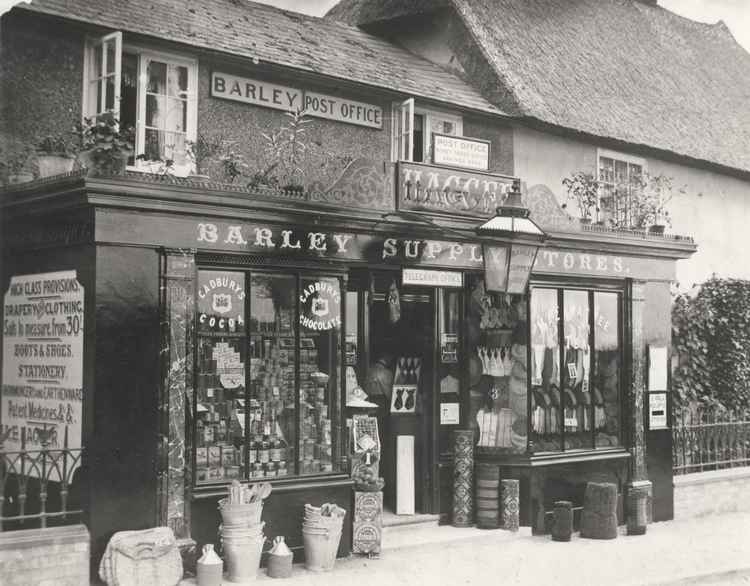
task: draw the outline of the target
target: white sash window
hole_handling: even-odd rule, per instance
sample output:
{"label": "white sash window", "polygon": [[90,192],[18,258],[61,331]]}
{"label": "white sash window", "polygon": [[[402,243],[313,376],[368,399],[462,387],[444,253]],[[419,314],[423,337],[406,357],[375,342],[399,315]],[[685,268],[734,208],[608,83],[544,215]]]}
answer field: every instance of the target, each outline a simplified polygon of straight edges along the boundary
{"label": "white sash window", "polygon": [[123,45],[121,32],[117,32],[97,39],[90,39],[87,45],[86,78],[84,97],[84,117],[92,117],[109,110],[113,110],[123,126],[132,126],[135,130],[135,156],[128,164],[133,168],[146,171],[157,171],[168,160],[172,160],[175,174],[186,175],[192,171],[192,162],[186,153],[186,143],[196,139],[197,113],[197,60]]}

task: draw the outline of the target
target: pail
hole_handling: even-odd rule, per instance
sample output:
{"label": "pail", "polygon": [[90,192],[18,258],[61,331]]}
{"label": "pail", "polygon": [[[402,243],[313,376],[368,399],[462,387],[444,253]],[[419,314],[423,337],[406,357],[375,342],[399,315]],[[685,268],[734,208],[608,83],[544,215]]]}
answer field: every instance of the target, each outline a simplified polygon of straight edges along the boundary
{"label": "pail", "polygon": [[232,504],[220,501],[219,508],[224,525],[246,525],[250,526],[259,524],[261,520],[263,508],[262,500],[256,503],[242,504]]}
{"label": "pail", "polygon": [[226,580],[230,582],[248,582],[255,579],[259,570],[262,551],[265,540],[265,537],[261,534],[260,536],[253,538],[233,540],[235,539],[223,539],[222,544],[227,572]]}
{"label": "pail", "polygon": [[262,534],[265,523],[261,523],[253,526],[222,525],[220,529],[221,533],[223,539],[237,539],[256,538]]}
{"label": "pail", "polygon": [[332,531],[325,529],[321,529],[303,528],[303,533],[305,557],[305,566],[308,570],[317,572],[328,571],[333,569],[341,536],[341,531]]}

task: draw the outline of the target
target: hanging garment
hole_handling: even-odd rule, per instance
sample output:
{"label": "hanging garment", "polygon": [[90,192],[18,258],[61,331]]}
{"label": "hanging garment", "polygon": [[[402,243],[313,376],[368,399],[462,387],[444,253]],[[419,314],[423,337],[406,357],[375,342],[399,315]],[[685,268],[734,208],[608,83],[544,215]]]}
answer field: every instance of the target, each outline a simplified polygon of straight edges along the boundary
{"label": "hanging garment", "polygon": [[387,299],[389,320],[391,324],[395,324],[399,322],[401,317],[400,296],[395,280],[393,280],[390,286]]}

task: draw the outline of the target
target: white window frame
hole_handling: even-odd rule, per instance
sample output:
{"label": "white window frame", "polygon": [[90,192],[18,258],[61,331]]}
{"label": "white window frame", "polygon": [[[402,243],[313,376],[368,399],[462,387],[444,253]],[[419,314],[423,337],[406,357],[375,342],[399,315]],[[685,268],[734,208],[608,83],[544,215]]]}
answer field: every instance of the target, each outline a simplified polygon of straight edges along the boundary
{"label": "white window frame", "polygon": [[[647,174],[647,162],[644,158],[608,149],[601,148],[597,148],[596,169],[596,175],[599,186],[599,198],[598,207],[601,209],[602,188],[605,183],[611,185],[603,180],[601,173],[601,158],[608,158],[614,161],[615,167],[617,162],[627,163],[629,165],[637,165],[641,167],[642,174]],[[615,190],[617,187],[616,183],[612,184]]]}
{"label": "white window frame", "polygon": [[[463,117],[459,115],[445,112],[439,110],[415,107],[414,98],[410,98],[404,102],[392,104],[392,151],[391,156],[393,162],[404,161],[412,162],[414,149],[414,116],[421,115],[423,120],[423,163],[432,164],[432,124],[435,119],[453,123],[455,131],[453,135],[463,137]],[[405,121],[408,121],[408,130],[404,133]]]}
{"label": "white window frame", "polygon": [[[121,79],[122,45],[122,33],[118,31],[95,38],[87,38],[84,53],[82,110],[83,119],[97,116],[105,111],[107,102],[106,98],[107,84],[103,83],[100,92],[101,102],[105,109],[97,112],[96,103],[89,104],[89,87],[94,80],[109,77],[107,73],[107,44],[115,42],[115,66],[113,75],[114,79],[113,89],[114,93],[113,108],[117,116],[119,112]],[[102,53],[102,77],[93,78],[94,60],[94,53],[100,49]]]}
{"label": "white window frame", "polygon": [[[199,79],[198,60],[190,56],[157,50],[145,46],[122,43],[122,32],[118,31],[98,38],[87,37],[84,64],[83,102],[83,119],[98,115],[102,112],[93,112],[92,105],[88,103],[88,86],[91,81],[90,76],[93,70],[94,52],[100,45],[106,59],[105,43],[112,38],[116,43],[116,63],[114,112],[119,119],[120,107],[120,91],[122,75],[122,53],[136,54],[138,58],[138,91],[137,89],[135,152],[136,156],[144,151],[146,124],[146,63],[148,59],[186,67],[188,71],[188,108],[185,134],[187,141],[195,141],[197,136],[197,108]],[[131,170],[150,172],[156,171],[160,164],[137,161],[135,165],[127,167]],[[181,165],[175,165],[174,174],[184,176],[194,172],[194,161]],[[106,92],[106,84],[102,84],[104,88],[103,93]]]}

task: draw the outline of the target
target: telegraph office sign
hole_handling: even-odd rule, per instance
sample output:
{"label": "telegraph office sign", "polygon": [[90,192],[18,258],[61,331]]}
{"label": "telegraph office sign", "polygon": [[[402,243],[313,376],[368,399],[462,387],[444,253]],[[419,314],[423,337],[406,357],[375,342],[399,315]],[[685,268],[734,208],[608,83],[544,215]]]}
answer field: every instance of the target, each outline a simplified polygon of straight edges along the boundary
{"label": "telegraph office sign", "polygon": [[303,111],[307,115],[371,128],[382,129],[383,123],[383,111],[379,106],[305,90],[213,71],[211,85],[211,96],[289,112]]}

